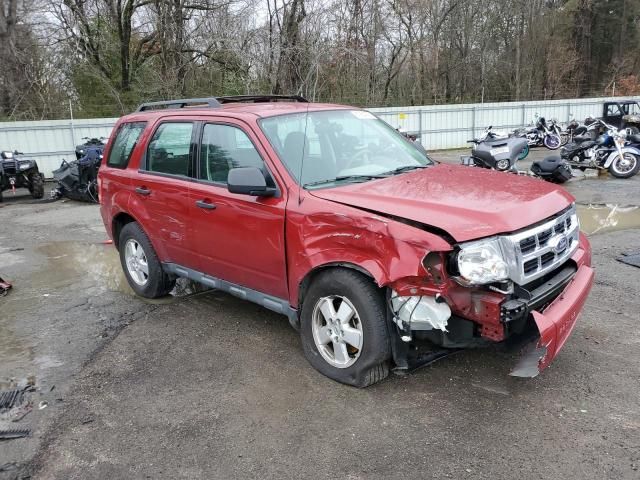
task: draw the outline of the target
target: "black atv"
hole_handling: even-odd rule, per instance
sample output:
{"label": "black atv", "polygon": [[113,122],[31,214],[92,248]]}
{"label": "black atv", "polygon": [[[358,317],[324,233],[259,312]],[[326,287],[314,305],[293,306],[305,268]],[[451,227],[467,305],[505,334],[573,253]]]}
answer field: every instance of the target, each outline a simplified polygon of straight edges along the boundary
{"label": "black atv", "polygon": [[35,160],[21,157],[23,154],[17,151],[0,151],[0,203],[2,200],[2,191],[11,189],[15,194],[15,188],[27,188],[34,199],[41,199],[44,195],[44,175],[40,172],[37,164]]}
{"label": "black atv", "polygon": [[75,150],[76,160],[79,160],[84,157],[87,153],[88,149],[93,148],[98,148],[103,150],[105,146],[105,140],[108,140],[104,137],[94,138],[87,137],[83,137],[82,140],[85,140],[85,143],[76,146]]}

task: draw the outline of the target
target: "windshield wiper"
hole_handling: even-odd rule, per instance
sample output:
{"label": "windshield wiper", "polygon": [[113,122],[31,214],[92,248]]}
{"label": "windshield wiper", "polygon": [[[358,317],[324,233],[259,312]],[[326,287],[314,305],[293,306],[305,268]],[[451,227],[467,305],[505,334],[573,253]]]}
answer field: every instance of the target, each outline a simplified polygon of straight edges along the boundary
{"label": "windshield wiper", "polygon": [[304,184],[302,188],[306,188],[310,186],[315,186],[330,183],[346,181],[365,181],[382,178],[387,178],[389,174],[385,174],[349,175],[335,177],[334,179],[328,179],[311,182]]}
{"label": "windshield wiper", "polygon": [[385,175],[393,175],[398,174],[417,169],[422,169],[430,167],[427,165],[407,165],[405,166],[399,167],[395,169],[388,172],[385,172]]}

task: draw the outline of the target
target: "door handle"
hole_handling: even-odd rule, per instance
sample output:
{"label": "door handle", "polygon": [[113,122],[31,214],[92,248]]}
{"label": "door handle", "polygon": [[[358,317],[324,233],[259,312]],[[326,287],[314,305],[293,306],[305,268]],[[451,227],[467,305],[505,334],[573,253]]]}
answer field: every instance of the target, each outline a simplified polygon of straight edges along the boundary
{"label": "door handle", "polygon": [[138,193],[142,195],[147,196],[151,194],[151,190],[146,187],[138,187],[134,190]]}
{"label": "door handle", "polygon": [[196,206],[197,206],[204,209],[211,210],[216,209],[216,205],[210,202],[204,201],[205,200],[200,200],[195,202]]}

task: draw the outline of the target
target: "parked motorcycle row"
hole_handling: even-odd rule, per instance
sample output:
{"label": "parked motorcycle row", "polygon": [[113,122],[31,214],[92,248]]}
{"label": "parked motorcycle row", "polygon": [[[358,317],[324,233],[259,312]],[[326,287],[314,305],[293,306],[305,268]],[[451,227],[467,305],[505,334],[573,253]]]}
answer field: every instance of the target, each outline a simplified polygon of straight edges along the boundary
{"label": "parked motorcycle row", "polygon": [[[556,183],[564,183],[572,177],[572,169],[586,170],[591,169],[605,170],[617,178],[630,178],[637,174],[640,169],[640,135],[636,128],[618,128],[600,119],[588,117],[582,125],[574,121],[563,127],[554,120],[547,122],[544,117],[537,116],[535,126],[517,129],[510,133],[495,132],[492,127],[488,127],[480,138],[467,141],[473,144],[470,156],[462,157],[461,164],[538,177],[544,180]],[[560,155],[552,155],[534,162],[528,172],[518,169],[518,161],[523,159],[529,154],[529,148],[543,146],[551,150],[559,150]]]}

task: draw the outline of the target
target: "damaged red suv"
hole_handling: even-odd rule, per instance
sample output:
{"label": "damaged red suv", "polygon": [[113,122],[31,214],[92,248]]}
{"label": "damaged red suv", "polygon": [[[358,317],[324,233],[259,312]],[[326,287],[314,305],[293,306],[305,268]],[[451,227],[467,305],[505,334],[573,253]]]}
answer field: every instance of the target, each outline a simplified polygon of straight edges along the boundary
{"label": "damaged red suv", "polygon": [[305,355],[315,369],[337,381],[364,388],[387,377],[390,367],[402,373],[459,349],[498,343],[532,346],[511,374],[534,377],[553,360],[570,334],[592,286],[591,248],[580,230],[573,198],[563,189],[538,180],[479,169],[437,164],[422,150],[368,111],[343,106],[309,103],[301,97],[245,96],[169,101],[141,105],[135,113],[120,118],[108,145],[99,177],[102,218],[119,253],[126,277],[136,294],[152,298],[168,294],[178,277],[185,277],[285,314],[293,327],[299,330]]}

